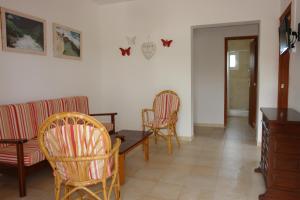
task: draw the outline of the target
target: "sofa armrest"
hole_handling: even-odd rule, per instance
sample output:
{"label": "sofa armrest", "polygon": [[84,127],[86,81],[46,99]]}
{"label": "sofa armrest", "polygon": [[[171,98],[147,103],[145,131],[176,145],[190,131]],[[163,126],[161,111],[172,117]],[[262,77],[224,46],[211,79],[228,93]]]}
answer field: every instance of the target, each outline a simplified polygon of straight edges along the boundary
{"label": "sofa armrest", "polygon": [[114,116],[118,114],[116,113],[99,113],[95,114],[90,114],[90,116]]}
{"label": "sofa armrest", "polygon": [[113,129],[112,134],[116,133],[115,132],[115,115],[117,115],[117,113],[94,113],[96,114],[92,113],[94,114],[90,114],[90,116],[110,116],[111,118],[111,122],[113,125]]}
{"label": "sofa armrest", "polygon": [[27,142],[29,140],[25,139],[0,139],[0,144],[23,144]]}

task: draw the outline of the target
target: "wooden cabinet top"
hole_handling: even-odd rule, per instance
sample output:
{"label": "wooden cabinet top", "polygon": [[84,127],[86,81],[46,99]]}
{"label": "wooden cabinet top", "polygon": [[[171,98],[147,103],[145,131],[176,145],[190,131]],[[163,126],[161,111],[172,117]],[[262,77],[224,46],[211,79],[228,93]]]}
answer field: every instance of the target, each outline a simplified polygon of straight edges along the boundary
{"label": "wooden cabinet top", "polygon": [[263,114],[268,120],[270,122],[278,123],[283,124],[300,124],[300,113],[297,111],[293,109],[286,109],[268,108],[261,108],[261,110]]}

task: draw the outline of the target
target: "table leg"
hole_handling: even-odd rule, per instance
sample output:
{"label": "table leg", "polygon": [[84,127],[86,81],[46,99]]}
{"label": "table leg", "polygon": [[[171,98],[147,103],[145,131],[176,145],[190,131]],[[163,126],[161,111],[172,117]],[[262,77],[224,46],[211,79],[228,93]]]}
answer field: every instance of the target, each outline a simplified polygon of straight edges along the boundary
{"label": "table leg", "polygon": [[146,138],[143,143],[143,148],[144,146],[143,150],[144,148],[144,158],[147,162],[149,159],[149,138]]}
{"label": "table leg", "polygon": [[122,186],[125,182],[125,154],[119,154],[119,177],[120,183]]}

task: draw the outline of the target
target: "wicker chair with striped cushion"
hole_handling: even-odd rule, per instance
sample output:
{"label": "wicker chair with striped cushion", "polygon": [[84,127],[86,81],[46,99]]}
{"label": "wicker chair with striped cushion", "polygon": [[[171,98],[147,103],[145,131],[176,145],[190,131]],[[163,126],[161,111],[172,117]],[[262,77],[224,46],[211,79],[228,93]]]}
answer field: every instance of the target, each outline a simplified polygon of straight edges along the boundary
{"label": "wicker chair with striped cushion", "polygon": [[[119,138],[111,149],[110,137],[105,127],[94,118],[84,114],[72,112],[65,112],[52,115],[44,122],[39,131],[38,139],[39,145],[54,171],[55,183],[55,200],[68,199],[71,197],[83,199],[91,199],[90,197],[100,200],[109,200],[113,191],[116,200],[120,200],[120,188],[118,172],[118,157],[120,142]],[[91,186],[100,184],[103,186],[95,191],[91,189]],[[65,186],[64,194],[61,194],[61,185]],[[106,181],[110,178],[109,185]]]}
{"label": "wicker chair with striped cushion", "polygon": [[180,146],[180,142],[176,130],[176,125],[178,117],[178,113],[180,104],[180,100],[177,94],[174,91],[166,90],[157,94],[154,100],[152,109],[142,109],[142,122],[143,130],[149,129],[153,131],[155,138],[156,144],[158,136],[159,136],[166,140],[168,145],[168,153],[171,154],[173,150],[172,138],[175,137],[179,148]]}

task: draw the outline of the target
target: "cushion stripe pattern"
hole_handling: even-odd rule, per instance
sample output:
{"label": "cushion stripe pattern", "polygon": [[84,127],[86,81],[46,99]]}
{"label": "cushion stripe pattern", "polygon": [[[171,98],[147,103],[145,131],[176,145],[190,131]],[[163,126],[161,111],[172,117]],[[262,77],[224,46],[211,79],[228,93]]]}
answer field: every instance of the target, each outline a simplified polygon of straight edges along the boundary
{"label": "cushion stripe pattern", "polygon": [[151,123],[157,128],[166,126],[169,118],[170,116],[174,111],[178,111],[179,107],[179,98],[175,95],[171,93],[163,93],[161,94],[155,98],[154,105],[154,119],[156,119],[152,122]]}
{"label": "cushion stripe pattern", "polygon": [[[42,153],[39,148],[37,139],[35,138],[31,140],[30,140],[26,143],[24,143],[24,162],[25,166],[30,166],[35,164],[45,159],[45,157]],[[2,148],[0,148],[0,162],[15,165],[17,164],[17,160],[16,147],[15,145],[9,145],[9,146]]]}
{"label": "cushion stripe pattern", "polygon": [[33,111],[30,108],[29,104],[15,104],[13,105],[8,105],[0,106],[0,139],[31,139],[36,136],[35,135],[37,132],[37,126]]}
{"label": "cushion stripe pattern", "polygon": [[[51,157],[77,158],[81,158],[97,156],[104,156],[106,152],[105,144],[103,138],[103,132],[100,130],[90,126],[76,125],[65,125],[50,129],[44,136],[44,142],[50,156]],[[102,178],[104,171],[104,160],[80,161],[70,161],[72,162],[57,161],[56,164],[59,173],[61,177],[65,180],[73,180],[78,178],[75,174],[83,171],[87,171],[87,180],[92,179],[98,180]],[[111,159],[108,159],[108,164],[107,173],[109,177],[112,173],[111,168]],[[72,170],[69,168],[73,165]]]}
{"label": "cushion stripe pattern", "polygon": [[[1,105],[0,108],[0,139],[26,139],[30,140],[37,137],[39,127],[43,122],[47,118],[51,115],[60,112],[80,112],[85,114],[89,114],[88,102],[88,98],[85,96],[77,96],[75,97],[70,97],[57,99],[45,100],[38,101],[21,104]],[[0,144],[0,148],[7,147],[9,146],[6,144]],[[6,149],[6,151],[11,152],[16,151]],[[34,145],[36,143],[29,143],[30,145]],[[11,147],[9,148],[13,149],[16,147]],[[29,160],[28,163],[32,163]]]}

